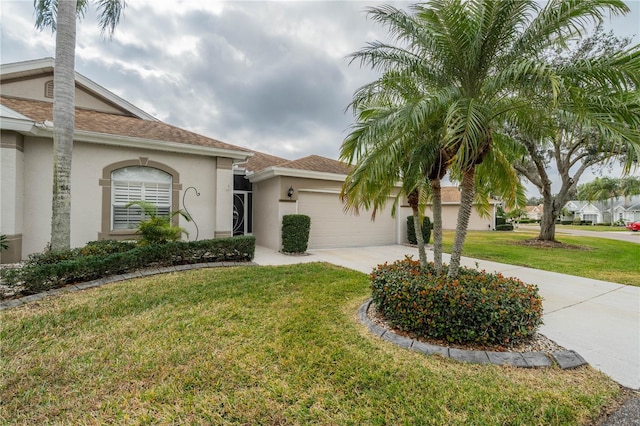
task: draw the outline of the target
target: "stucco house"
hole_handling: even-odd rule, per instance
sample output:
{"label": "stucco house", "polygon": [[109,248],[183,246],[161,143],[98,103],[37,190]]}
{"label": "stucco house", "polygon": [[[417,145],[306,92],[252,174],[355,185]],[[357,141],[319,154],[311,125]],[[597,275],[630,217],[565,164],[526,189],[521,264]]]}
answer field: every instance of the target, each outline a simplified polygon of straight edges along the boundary
{"label": "stucco house", "polygon": [[525,206],[525,208],[526,214],[528,219],[533,220],[541,220],[544,211],[544,207],[542,203],[538,205],[532,206]]}
{"label": "stucco house", "polygon": [[[611,219],[611,200],[606,200],[595,202],[572,200],[566,204],[564,208],[568,213],[567,219],[590,221],[594,224],[601,223],[610,223]],[[624,223],[640,220],[640,196],[633,196],[631,197],[622,197],[613,200],[613,221]]]}
{"label": "stucco house", "polygon": [[[71,180],[71,244],[75,247],[97,239],[124,239],[135,237],[135,227],[141,218],[139,211],[123,208],[128,202],[141,199],[155,203],[161,212],[187,209],[194,221],[178,223],[189,232],[188,239],[201,239],[247,234],[255,235],[257,244],[279,250],[281,218],[285,214],[296,213],[310,215],[312,222],[309,246],[315,248],[393,244],[406,242],[406,218],[411,210],[405,205],[395,219],[390,215],[391,204],[372,221],[366,212],[359,215],[344,212],[339,193],[349,169],[338,161],[314,155],[293,161],[243,148],[166,124],[76,72],[76,123]],[[15,262],[45,248],[50,238],[53,142],[52,104],[53,100],[53,58],[8,64],[0,66],[0,232],[8,237],[9,249],[0,253],[0,263]],[[444,228],[454,229],[460,195],[453,187],[443,199]],[[469,229],[490,229],[494,217],[482,218],[474,211]]]}

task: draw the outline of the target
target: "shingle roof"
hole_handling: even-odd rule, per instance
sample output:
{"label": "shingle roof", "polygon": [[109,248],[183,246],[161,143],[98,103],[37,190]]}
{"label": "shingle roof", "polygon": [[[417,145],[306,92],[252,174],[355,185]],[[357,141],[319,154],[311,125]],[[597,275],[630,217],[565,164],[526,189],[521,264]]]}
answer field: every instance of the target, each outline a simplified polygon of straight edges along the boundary
{"label": "shingle roof", "polygon": [[260,152],[254,150],[254,155],[250,157],[245,165],[245,169],[252,172],[256,172],[264,169],[268,167],[276,166],[280,164],[288,162],[289,160],[283,158]]}
{"label": "shingle roof", "polygon": [[347,175],[351,169],[350,166],[345,163],[339,161],[316,155],[311,155],[303,158],[276,165],[282,168],[286,168],[319,172],[339,174]]}
{"label": "shingle roof", "polygon": [[460,191],[457,186],[450,187],[441,187],[441,198],[443,203],[459,203],[461,200],[461,195]]}
{"label": "shingle roof", "polygon": [[[76,107],[75,124],[76,129],[86,131],[116,136],[120,136],[172,142],[222,149],[247,152],[251,152],[250,150],[229,144],[213,139],[158,121],[145,120],[130,116],[95,111]],[[24,115],[37,122],[53,121],[53,104],[48,102],[0,96],[0,103],[19,113]]]}

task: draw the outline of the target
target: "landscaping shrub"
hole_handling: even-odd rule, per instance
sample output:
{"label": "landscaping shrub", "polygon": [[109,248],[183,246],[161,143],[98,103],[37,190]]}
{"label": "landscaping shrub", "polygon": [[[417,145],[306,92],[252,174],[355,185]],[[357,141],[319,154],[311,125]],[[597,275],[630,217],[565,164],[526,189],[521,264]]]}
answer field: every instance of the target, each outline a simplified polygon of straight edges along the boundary
{"label": "landscaping shrub", "polygon": [[311,220],[309,216],[305,215],[291,214],[293,215],[284,215],[282,222],[282,235],[283,253],[303,253],[307,251]]}
{"label": "landscaping shrub", "polygon": [[502,224],[496,226],[496,231],[513,231],[514,229],[514,228],[513,224]]}
{"label": "landscaping shrub", "polygon": [[125,273],[152,266],[157,267],[187,264],[228,261],[249,261],[254,258],[255,246],[255,236],[240,236],[229,238],[204,240],[191,242],[177,241],[159,245],[151,245],[137,246],[130,243],[113,241],[88,243],[84,248],[61,251],[50,251],[40,254],[31,255],[21,269],[5,269],[1,271],[4,283],[11,286],[23,285],[22,294],[32,294],[63,286],[71,283],[92,280],[111,275]]}
{"label": "landscaping shrub", "polygon": [[[425,245],[429,243],[433,226],[428,216],[424,216],[422,226],[422,233]],[[417,239],[416,237],[413,216],[407,216],[407,238],[410,244],[417,244]]]}
{"label": "landscaping shrub", "polygon": [[191,221],[190,217],[186,212],[179,210],[173,212],[165,215],[159,213],[157,206],[152,203],[144,201],[133,201],[126,205],[127,208],[133,207],[141,209],[145,214],[146,219],[140,222],[137,228],[137,233],[141,235],[139,242],[140,245],[145,245],[164,244],[171,241],[176,241],[180,239],[183,233],[189,235],[186,230],[173,224],[172,220],[174,216],[181,215],[187,222]]}
{"label": "landscaping shrub", "polygon": [[379,265],[370,275],[373,301],[385,320],[400,330],[426,338],[442,339],[454,343],[472,343],[492,345],[504,345],[515,344],[531,337],[542,323],[542,301],[536,286],[525,284],[518,279],[462,267],[456,280],[446,277],[446,267],[443,275],[437,276],[433,264],[429,264],[426,271],[421,269],[419,262],[407,258],[390,264]]}
{"label": "landscaping shrub", "polygon": [[496,217],[495,222],[496,220],[496,227],[502,225],[506,224],[506,218],[502,217]]}
{"label": "landscaping shrub", "polygon": [[560,224],[565,225],[571,225],[575,222],[572,220],[560,220]]}

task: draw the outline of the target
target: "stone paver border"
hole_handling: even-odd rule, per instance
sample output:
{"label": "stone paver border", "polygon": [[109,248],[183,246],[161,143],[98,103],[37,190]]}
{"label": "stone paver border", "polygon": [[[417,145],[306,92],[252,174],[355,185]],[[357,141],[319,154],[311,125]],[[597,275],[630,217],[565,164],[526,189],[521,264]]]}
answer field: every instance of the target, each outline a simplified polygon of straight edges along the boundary
{"label": "stone paver border", "polygon": [[[500,352],[465,350],[434,345],[399,335],[372,322],[368,315],[368,311],[373,299],[369,299],[360,306],[357,314],[359,321],[368,328],[370,332],[385,340],[404,348],[430,355],[437,354],[460,361],[477,364],[507,365],[516,367],[533,368],[549,367],[553,365],[552,360],[543,352]],[[564,350],[551,353],[554,359],[561,369],[574,368],[588,364],[577,352],[570,350]]]}
{"label": "stone paver border", "polygon": [[245,262],[225,261],[223,262],[213,262],[170,266],[166,267],[153,267],[139,270],[123,274],[109,276],[86,282],[78,283],[15,299],[9,299],[0,302],[0,311],[6,309],[19,306],[57,294],[71,292],[75,292],[116,282],[124,281],[129,279],[145,277],[161,274],[175,272],[208,268],[214,268],[240,266],[258,266],[253,262]]}

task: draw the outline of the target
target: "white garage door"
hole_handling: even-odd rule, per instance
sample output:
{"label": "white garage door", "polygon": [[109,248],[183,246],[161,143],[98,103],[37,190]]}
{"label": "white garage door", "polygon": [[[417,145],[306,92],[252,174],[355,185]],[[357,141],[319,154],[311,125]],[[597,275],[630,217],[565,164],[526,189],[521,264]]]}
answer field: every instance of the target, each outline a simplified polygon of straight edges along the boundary
{"label": "white garage door", "polygon": [[392,198],[384,211],[377,213],[375,221],[371,221],[371,216],[369,212],[363,212],[358,216],[351,213],[345,213],[338,194],[332,193],[306,192],[300,191],[298,199],[298,213],[310,216],[311,220],[311,225],[309,241],[309,249],[324,248],[395,244],[397,240],[396,235],[397,230],[396,219],[391,217]]}

